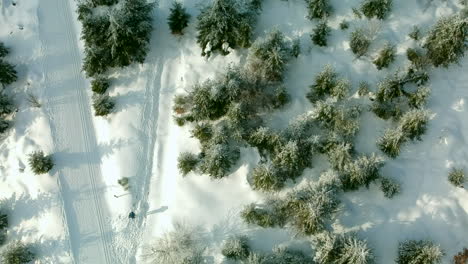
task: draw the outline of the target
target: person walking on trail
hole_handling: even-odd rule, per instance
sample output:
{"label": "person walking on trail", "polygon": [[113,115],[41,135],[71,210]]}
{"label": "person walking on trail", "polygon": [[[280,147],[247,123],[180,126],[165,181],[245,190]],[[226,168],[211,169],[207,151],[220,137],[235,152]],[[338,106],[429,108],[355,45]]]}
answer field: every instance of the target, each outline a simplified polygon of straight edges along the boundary
{"label": "person walking on trail", "polygon": [[132,219],[136,218],[135,217],[135,214],[132,210],[129,214],[129,218]]}

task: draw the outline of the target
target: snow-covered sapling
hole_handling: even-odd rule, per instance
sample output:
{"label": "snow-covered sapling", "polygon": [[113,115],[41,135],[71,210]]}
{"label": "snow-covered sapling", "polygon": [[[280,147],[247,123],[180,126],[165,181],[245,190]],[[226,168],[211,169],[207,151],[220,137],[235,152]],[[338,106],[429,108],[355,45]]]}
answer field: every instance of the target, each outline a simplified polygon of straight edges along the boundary
{"label": "snow-covered sapling", "polygon": [[36,151],[29,155],[29,157],[28,162],[32,170],[36,175],[40,174],[44,174],[48,172],[53,168],[54,164],[51,156],[50,155],[46,156],[44,155],[43,151]]}
{"label": "snow-covered sapling", "polygon": [[358,239],[354,236],[348,236],[343,239],[342,248],[337,262],[336,263],[370,264],[374,263],[374,256],[371,248],[367,245],[367,241]]}
{"label": "snow-covered sapling", "polygon": [[299,38],[295,38],[292,43],[291,51],[292,57],[293,55],[296,59],[298,57],[301,52],[301,43]]}
{"label": "snow-covered sapling", "polygon": [[369,19],[374,18],[383,19],[390,13],[392,6],[392,0],[364,0],[361,5],[361,10],[364,15]]}
{"label": "snow-covered sapling", "polygon": [[194,171],[200,160],[198,156],[194,154],[187,152],[183,152],[178,158],[178,168],[182,175],[186,176],[189,172]]}
{"label": "snow-covered sapling", "polygon": [[408,240],[399,244],[398,251],[398,257],[395,261],[399,264],[436,264],[441,263],[442,258],[444,254],[443,250],[437,245],[430,241],[426,240]]}
{"label": "snow-covered sapling", "polygon": [[248,242],[248,238],[245,236],[231,236],[223,242],[221,253],[227,258],[235,260],[241,260],[245,259],[249,256],[250,252],[250,248]]}
{"label": "snow-covered sapling", "polygon": [[305,0],[308,10],[308,14],[307,16],[310,20],[315,19],[322,19],[330,16],[332,11],[332,8],[330,4],[330,0]]}
{"label": "snow-covered sapling", "polygon": [[346,190],[355,190],[363,186],[368,187],[370,183],[374,181],[380,177],[379,169],[383,167],[384,163],[382,158],[373,154],[374,155],[368,156],[364,155],[358,158],[354,161],[345,165],[344,170],[345,172],[342,176],[343,188]]}
{"label": "snow-covered sapling", "polygon": [[315,82],[310,87],[311,91],[306,95],[309,100],[313,103],[318,100],[323,99],[326,95],[330,95],[335,87],[337,83],[337,78],[338,76],[334,68],[330,65],[326,65],[322,71],[315,77]]}
{"label": "snow-covered sapling", "polygon": [[351,162],[352,145],[348,143],[339,143],[341,144],[337,144],[330,148],[330,150],[326,153],[328,157],[328,159],[332,168],[340,172],[344,172],[345,166]]}
{"label": "snow-covered sapling", "polygon": [[363,81],[359,83],[358,88],[358,95],[362,97],[365,96],[369,95],[370,89],[369,84],[366,82]]}
{"label": "snow-covered sapling", "polygon": [[463,169],[457,168],[453,168],[450,172],[448,176],[448,179],[450,183],[457,187],[459,187],[463,188],[463,184],[465,183],[466,179],[465,173]]}
{"label": "snow-covered sapling", "polygon": [[410,38],[417,41],[418,40],[422,37],[420,28],[417,26],[413,26],[413,27],[411,31],[408,35]]}
{"label": "snow-covered sapling", "polygon": [[349,22],[345,20],[342,20],[339,25],[341,30],[345,30],[349,28]]}
{"label": "snow-covered sapling", "polygon": [[90,1],[94,6],[95,7],[101,5],[109,5],[107,6],[115,4],[119,1],[117,0],[90,0]]}
{"label": "snow-covered sapling", "polygon": [[8,226],[8,216],[5,211],[6,210],[1,210],[0,213],[0,230],[6,229]]}
{"label": "snow-covered sapling", "polygon": [[185,8],[184,8],[182,3],[175,1],[177,2],[174,2],[172,7],[170,10],[170,14],[168,18],[168,24],[172,34],[179,35],[183,35],[183,31],[188,25],[189,20],[191,16],[187,13]]}
{"label": "snow-covered sapling", "polygon": [[115,104],[113,100],[108,95],[104,95],[94,94],[92,98],[93,98],[93,107],[95,111],[95,116],[105,116],[109,114],[114,110]]}
{"label": "snow-covered sapling", "polygon": [[427,56],[421,50],[412,48],[408,48],[406,52],[407,59],[411,62],[412,66],[416,69],[422,69],[426,67],[430,62]]}
{"label": "snow-covered sapling", "polygon": [[283,227],[286,222],[286,216],[280,213],[281,210],[284,206],[282,201],[274,200],[269,200],[266,205],[261,207],[254,204],[250,204],[244,207],[240,214],[242,219],[248,224],[254,224],[264,228],[271,227]]}
{"label": "snow-covered sapling", "polygon": [[314,28],[313,33],[312,35],[311,33],[311,39],[313,43],[319,46],[327,46],[327,39],[330,34],[331,30],[326,21],[321,21],[323,22],[318,23],[316,27]]}
{"label": "snow-covered sapling", "polygon": [[314,261],[315,261],[319,264],[340,263],[347,264],[370,264],[374,263],[374,255],[371,248],[367,245],[367,241],[358,239],[355,235],[338,235],[327,232],[323,232],[316,235],[313,239],[312,244],[315,251]]}
{"label": "snow-covered sapling", "polygon": [[402,144],[406,142],[406,138],[405,135],[399,126],[398,128],[392,129],[387,129],[384,133],[382,137],[378,139],[377,144],[380,150],[390,157],[395,158],[399,155]]}
{"label": "snow-covered sapling", "polygon": [[252,185],[253,189],[257,190],[268,191],[275,191],[279,190],[283,188],[286,177],[275,167],[271,165],[266,165],[262,164],[255,168],[252,173]]}
{"label": "snow-covered sapling", "polygon": [[198,22],[196,27],[198,32],[197,40],[202,50],[202,56],[210,56],[212,52],[219,51],[221,54],[226,55],[230,53],[229,49],[235,49],[239,47],[248,47],[251,42],[253,18],[253,13],[240,3],[240,1],[234,0],[213,0],[212,4],[203,8],[197,18]]}
{"label": "snow-covered sapling", "polygon": [[1,58],[0,61],[0,83],[3,85],[7,85],[12,83],[16,81],[17,79],[17,73],[13,65],[9,64],[10,63],[3,61]]}
{"label": "snow-covered sapling", "polygon": [[3,42],[0,42],[0,58],[2,58],[8,55],[9,53],[9,48],[6,47]]}
{"label": "snow-covered sapling", "polygon": [[412,140],[416,139],[421,140],[421,137],[425,132],[427,128],[427,124],[429,120],[429,114],[427,110],[421,109],[413,109],[404,114],[401,118],[399,122],[399,126],[406,137]]}
{"label": "snow-covered sapling", "polygon": [[397,194],[400,193],[401,189],[401,185],[395,180],[387,177],[382,177],[381,179],[381,183],[380,188],[386,198],[391,198]]}
{"label": "snow-covered sapling", "polygon": [[36,257],[31,248],[29,245],[26,245],[21,242],[13,242],[12,244],[8,245],[6,249],[2,252],[1,257],[2,255],[2,263],[7,264],[25,264],[30,262],[34,260]]}
{"label": "snow-covered sapling", "polygon": [[411,94],[408,99],[408,102],[411,107],[421,109],[419,108],[423,108],[426,104],[431,92],[430,88],[423,86],[422,87],[418,87],[416,91],[412,93]]}
{"label": "snow-covered sapling", "polygon": [[365,55],[368,51],[371,44],[371,39],[365,31],[364,29],[360,28],[358,28],[352,32],[350,36],[350,40],[349,44],[352,52],[354,53],[357,58],[359,58]]}
{"label": "snow-covered sapling", "polygon": [[439,66],[448,67],[449,64],[458,62],[461,57],[463,57],[468,45],[466,40],[468,37],[468,19],[462,17],[457,15],[450,16],[441,18],[430,31],[424,44],[424,48],[426,48],[428,57],[432,64],[437,67]]}
{"label": "snow-covered sapling", "polygon": [[201,159],[200,169],[202,172],[208,174],[211,178],[215,179],[219,179],[227,176],[230,171],[232,167],[238,160],[240,156],[240,152],[239,148],[228,143],[221,144],[213,144],[204,152],[204,156],[202,160]]}
{"label": "snow-covered sapling", "polygon": [[276,247],[278,248],[274,248],[273,253],[271,254],[264,255],[263,258],[259,264],[265,263],[272,264],[308,264],[312,263],[312,259],[301,251],[297,250],[295,250],[283,247]]}
{"label": "snow-covered sapling", "polygon": [[395,60],[395,56],[396,52],[395,46],[388,44],[386,44],[379,52],[377,57],[373,61],[374,65],[376,65],[377,69],[380,70],[384,68],[386,68]]}
{"label": "snow-covered sapling", "polygon": [[2,134],[6,132],[10,126],[10,123],[6,120],[3,119],[3,117],[0,117],[0,134]]}
{"label": "snow-covered sapling", "polygon": [[109,79],[105,77],[101,76],[98,76],[91,81],[91,88],[93,92],[99,94],[103,94],[106,92],[110,85]]}

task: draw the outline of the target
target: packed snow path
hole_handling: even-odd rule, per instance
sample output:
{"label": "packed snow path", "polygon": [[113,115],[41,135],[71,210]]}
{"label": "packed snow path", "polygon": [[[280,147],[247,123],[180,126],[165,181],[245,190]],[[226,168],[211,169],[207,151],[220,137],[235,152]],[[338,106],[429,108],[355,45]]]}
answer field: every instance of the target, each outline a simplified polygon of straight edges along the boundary
{"label": "packed snow path", "polygon": [[58,179],[63,199],[64,215],[64,221],[68,228],[70,241],[71,253],[75,263],[116,263],[112,245],[113,237],[110,218],[105,201],[98,148],[93,125],[89,101],[86,91],[89,87],[89,83],[85,79],[81,70],[81,60],[69,1],[63,0],[44,0],[39,2],[38,14],[40,35],[42,43],[43,69],[46,87],[44,109],[49,118],[55,149],[54,158],[56,165],[53,172]]}

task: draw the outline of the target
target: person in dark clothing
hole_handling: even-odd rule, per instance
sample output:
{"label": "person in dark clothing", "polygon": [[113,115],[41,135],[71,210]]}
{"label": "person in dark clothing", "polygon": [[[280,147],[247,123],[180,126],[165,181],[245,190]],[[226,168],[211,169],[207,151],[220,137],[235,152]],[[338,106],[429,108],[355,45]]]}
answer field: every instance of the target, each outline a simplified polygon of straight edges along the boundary
{"label": "person in dark clothing", "polygon": [[129,213],[129,217],[130,219],[134,219],[135,218],[135,214],[133,211]]}

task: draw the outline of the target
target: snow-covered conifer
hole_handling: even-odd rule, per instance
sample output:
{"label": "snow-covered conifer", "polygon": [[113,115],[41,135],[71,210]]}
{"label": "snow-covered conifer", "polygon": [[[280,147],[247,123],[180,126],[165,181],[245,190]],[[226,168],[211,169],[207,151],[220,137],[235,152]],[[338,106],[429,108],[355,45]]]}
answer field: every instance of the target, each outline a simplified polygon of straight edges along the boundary
{"label": "snow-covered conifer", "polygon": [[401,186],[396,180],[386,177],[382,177],[381,179],[381,183],[380,187],[385,197],[390,198],[399,193],[400,193],[401,187]]}
{"label": "snow-covered conifer", "polygon": [[323,22],[318,23],[316,27],[314,28],[313,33],[312,35],[311,33],[311,39],[313,43],[319,46],[327,46],[327,39],[330,34],[331,30],[326,21],[321,21]]}
{"label": "snow-covered conifer", "polygon": [[0,118],[0,134],[1,134],[5,133],[8,129],[9,127],[10,129],[10,123],[2,118],[1,116]]}
{"label": "snow-covered conifer", "polygon": [[230,237],[229,237],[224,241],[222,246],[221,253],[227,258],[235,260],[241,260],[245,259],[249,256],[250,252],[250,248],[248,242],[248,238],[245,236],[232,236]]}
{"label": "snow-covered conifer", "polygon": [[103,94],[106,92],[110,85],[109,79],[106,78],[102,76],[98,76],[91,81],[91,88],[93,92],[99,94]]}
{"label": "snow-covered conifer", "polygon": [[11,98],[3,93],[0,93],[0,117],[11,114],[15,109],[15,107]]}
{"label": "snow-covered conifer", "polygon": [[2,263],[7,264],[24,264],[29,263],[35,259],[36,257],[35,253],[32,251],[30,246],[26,245],[21,242],[14,242],[9,245],[6,248],[1,254],[2,259]]}
{"label": "snow-covered conifer", "polygon": [[380,157],[374,154],[370,156],[363,155],[358,158],[352,162],[345,165],[345,172],[342,177],[343,181],[343,186],[345,190],[355,190],[363,186],[368,187],[371,182],[374,181],[380,177],[379,169],[384,165],[383,159]]}
{"label": "snow-covered conifer", "polygon": [[299,144],[297,141],[290,141],[281,147],[278,152],[275,156],[273,160],[273,164],[279,168],[280,168],[289,174],[288,176],[294,177],[299,176],[298,174],[305,168],[311,166],[311,153],[307,152],[307,149],[304,148],[304,145]]}
{"label": "snow-covered conifer", "polygon": [[465,183],[466,179],[465,173],[463,169],[457,168],[453,168],[450,172],[448,176],[448,179],[450,183],[457,187],[459,187],[463,188],[463,184]]}
{"label": "snow-covered conifer", "polygon": [[430,241],[426,240],[408,240],[399,244],[398,251],[398,257],[395,261],[399,264],[436,264],[441,263],[442,258],[444,254],[443,250],[437,245]]}
{"label": "snow-covered conifer", "polygon": [[172,34],[179,35],[183,35],[183,31],[188,25],[189,20],[191,16],[188,14],[182,4],[182,3],[175,1],[173,4],[172,8],[170,10],[170,14],[168,18],[168,24]]}
{"label": "snow-covered conifer", "polygon": [[286,218],[284,214],[280,214],[284,206],[283,202],[279,200],[267,200],[265,205],[259,206],[254,204],[250,204],[244,207],[240,214],[242,219],[248,224],[254,224],[264,228],[271,227],[283,227],[286,222]]}
{"label": "snow-covered conifer", "polygon": [[92,98],[93,100],[93,107],[95,111],[95,116],[105,116],[111,113],[113,110],[115,106],[115,102],[108,95],[104,95],[94,94]]}
{"label": "snow-covered conifer", "polygon": [[307,16],[310,20],[315,19],[322,19],[330,16],[332,12],[332,7],[329,0],[305,0],[308,10],[308,14]]}
{"label": "snow-covered conifer", "polygon": [[360,28],[359,28],[355,30],[350,34],[350,40],[349,44],[352,52],[354,53],[357,58],[359,58],[365,55],[368,51],[371,44],[371,39],[365,31],[364,29]]}
{"label": "snow-covered conifer", "polygon": [[9,48],[6,47],[3,42],[0,42],[0,58],[2,58],[8,55],[9,53]]}
{"label": "snow-covered conifer", "polygon": [[431,92],[430,88],[423,86],[422,87],[418,87],[416,91],[412,93],[411,94],[409,97],[409,105],[414,108],[419,108],[417,109],[423,108],[426,104]]}
{"label": "snow-covered conifer", "polygon": [[46,156],[44,155],[43,151],[36,151],[29,155],[28,162],[32,170],[36,175],[40,174],[44,174],[48,172],[53,168],[54,164],[51,156],[50,155]]}
{"label": "snow-covered conifer", "polygon": [[252,175],[252,181],[253,189],[258,190],[267,191],[275,191],[279,190],[284,186],[284,182],[286,178],[278,169],[271,165],[267,165],[261,164],[253,170]]}
{"label": "snow-covered conifer", "polygon": [[340,172],[344,171],[345,167],[345,165],[351,162],[352,145],[348,143],[341,143],[332,147],[327,153],[328,159],[333,169],[335,169]]}
{"label": "snow-covered conifer", "polygon": [[182,175],[186,176],[189,172],[194,171],[200,160],[198,156],[194,154],[186,152],[183,152],[178,158],[178,168]]}
{"label": "snow-covered conifer", "polygon": [[411,31],[408,35],[410,38],[417,41],[418,40],[422,37],[421,35],[421,31],[419,27],[417,26],[413,26],[412,30]]}
{"label": "snow-covered conifer", "polygon": [[364,15],[368,18],[373,18],[384,19],[390,13],[392,6],[392,0],[364,0],[361,4],[361,10]]}
{"label": "snow-covered conifer", "polygon": [[315,253],[314,260],[319,264],[339,263],[344,264],[369,264],[374,263],[374,256],[371,248],[367,245],[367,241],[358,239],[355,235],[337,235],[326,231],[316,235],[313,239],[312,242]]}
{"label": "snow-covered conifer", "polygon": [[310,87],[311,91],[307,94],[307,98],[313,103],[318,100],[322,99],[325,95],[330,95],[337,82],[337,74],[334,69],[331,65],[326,65],[322,71],[315,77],[315,82]]}
{"label": "snow-covered conifer", "polygon": [[239,148],[227,143],[224,144],[214,144],[208,147],[204,153],[203,160],[202,158],[200,168],[203,173],[208,174],[211,178],[215,179],[219,179],[224,177],[228,175],[232,166],[236,163],[240,156],[240,152]]}
{"label": "snow-covered conifer", "polygon": [[3,85],[7,85],[12,83],[16,81],[17,79],[17,73],[13,65],[9,64],[10,63],[3,61],[1,58],[0,61],[0,83]]}
{"label": "snow-covered conifer", "polygon": [[401,118],[399,122],[399,126],[406,137],[412,140],[416,139],[421,140],[421,136],[425,133],[429,119],[429,114],[427,110],[421,109],[414,109],[405,113]]}
{"label": "snow-covered conifer", "polygon": [[386,68],[395,60],[395,56],[396,52],[395,46],[388,44],[386,44],[379,52],[378,56],[373,61],[374,65],[376,65],[377,69],[380,70],[384,68]]}
{"label": "snow-covered conifer", "polygon": [[405,135],[401,129],[401,128],[398,127],[394,129],[387,129],[381,138],[378,139],[377,144],[380,150],[390,157],[395,158],[399,155],[402,144],[406,142],[407,139],[406,139]]}
{"label": "snow-covered conifer", "polygon": [[430,31],[424,44],[424,48],[426,48],[428,57],[432,64],[437,67],[439,66],[448,67],[449,64],[458,62],[461,57],[463,57],[465,52],[468,47],[466,40],[468,37],[468,19],[462,17],[457,15],[450,16],[441,18]]}

